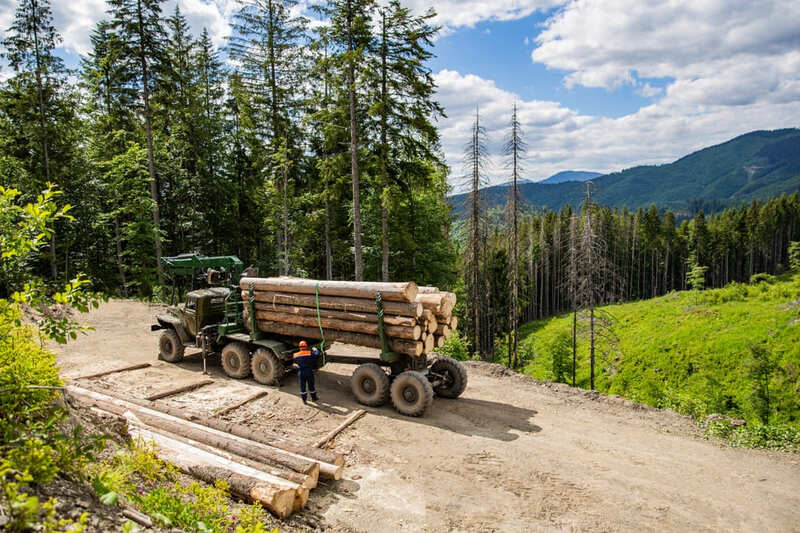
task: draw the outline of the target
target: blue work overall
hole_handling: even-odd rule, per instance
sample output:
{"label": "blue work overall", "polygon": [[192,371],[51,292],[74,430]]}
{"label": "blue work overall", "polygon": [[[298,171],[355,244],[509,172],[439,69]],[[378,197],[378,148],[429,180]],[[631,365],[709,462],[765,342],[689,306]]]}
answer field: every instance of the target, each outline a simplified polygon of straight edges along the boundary
{"label": "blue work overall", "polygon": [[303,402],[307,402],[307,389],[310,394],[313,401],[317,401],[317,394],[315,389],[314,372],[314,356],[308,348],[302,348],[294,354],[293,361],[298,365],[298,375],[300,390],[300,394]]}

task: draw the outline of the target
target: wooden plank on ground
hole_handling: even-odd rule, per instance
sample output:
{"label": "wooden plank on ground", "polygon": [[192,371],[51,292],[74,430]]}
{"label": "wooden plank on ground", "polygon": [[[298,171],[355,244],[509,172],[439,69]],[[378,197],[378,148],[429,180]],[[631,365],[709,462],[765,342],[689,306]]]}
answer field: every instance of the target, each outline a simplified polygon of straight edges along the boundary
{"label": "wooden plank on ground", "polygon": [[334,438],[339,433],[344,429],[353,423],[366,413],[366,410],[360,409],[356,411],[341,424],[336,428],[327,434],[324,438],[317,442],[314,446],[320,448],[326,444]]}
{"label": "wooden plank on ground", "polygon": [[146,397],[146,400],[153,401],[175,395],[194,390],[207,385],[214,383],[213,379],[204,379],[187,385],[158,392]]}
{"label": "wooden plank on ground", "polygon": [[93,374],[86,375],[77,377],[72,379],[76,380],[85,379],[92,379],[112,374],[141,369],[153,366],[149,363],[143,363],[141,364],[133,365],[109,370]]}

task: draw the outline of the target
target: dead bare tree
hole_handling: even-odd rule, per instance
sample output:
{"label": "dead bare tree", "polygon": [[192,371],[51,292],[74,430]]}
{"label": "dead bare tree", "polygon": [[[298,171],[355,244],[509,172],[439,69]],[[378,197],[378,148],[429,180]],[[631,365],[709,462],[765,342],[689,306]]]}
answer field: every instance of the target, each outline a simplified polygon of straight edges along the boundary
{"label": "dead bare tree", "polygon": [[509,346],[509,357],[508,364],[509,368],[516,367],[518,362],[518,325],[519,265],[518,226],[519,204],[519,197],[518,178],[522,169],[521,162],[528,148],[522,137],[522,130],[517,114],[516,101],[513,105],[510,125],[511,129],[509,137],[504,147],[504,154],[509,157],[508,166],[511,171],[511,184],[508,195],[506,221],[509,232],[508,236],[510,240],[510,261],[511,273],[510,277],[511,293]]}
{"label": "dead bare tree", "polygon": [[480,188],[486,184],[485,169],[488,153],[485,128],[480,123],[479,109],[476,108],[475,120],[471,132],[471,137],[464,149],[465,183],[469,188],[469,193],[467,197],[468,206],[468,228],[465,255],[465,277],[470,320],[472,342],[472,354],[476,351],[480,352],[482,344],[481,328],[484,316],[483,302],[486,292],[483,288],[481,262],[481,252],[484,239],[484,211],[480,194]]}

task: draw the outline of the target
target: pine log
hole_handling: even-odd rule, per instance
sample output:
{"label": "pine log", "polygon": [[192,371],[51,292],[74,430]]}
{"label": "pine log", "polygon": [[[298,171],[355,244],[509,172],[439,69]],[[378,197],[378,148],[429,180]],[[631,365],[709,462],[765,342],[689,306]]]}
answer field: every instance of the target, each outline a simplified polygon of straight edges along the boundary
{"label": "pine log", "polygon": [[288,518],[294,509],[296,496],[299,486],[293,487],[291,482],[274,482],[275,478],[257,470],[228,460],[223,457],[192,447],[163,435],[132,424],[129,430],[132,437],[152,442],[157,446],[157,454],[161,459],[173,464],[185,473],[211,484],[219,480],[226,481],[232,492],[250,501],[257,502],[281,518]]}
{"label": "pine log", "polygon": [[[309,327],[283,323],[264,321],[257,321],[257,326],[260,331],[291,337],[303,338],[309,340],[321,340],[321,335],[318,327]],[[381,349],[381,344],[379,336],[331,329],[324,329],[325,339],[329,342],[340,342],[354,345]],[[422,355],[422,343],[418,341],[390,338],[388,340],[390,350],[414,357]]]}
{"label": "pine log", "polygon": [[168,406],[160,405],[155,410],[152,403],[138,398],[120,398],[110,394],[98,392],[75,386],[67,386],[68,392],[74,396],[110,401],[133,411],[136,406],[147,409],[192,423],[198,424],[221,432],[283,450],[292,454],[315,461],[320,465],[320,474],[324,477],[328,477],[326,470],[332,473],[338,473],[335,469],[325,466],[329,465],[339,469],[338,475],[341,475],[341,468],[344,464],[344,458],[342,454],[307,446],[276,437],[267,435],[262,431],[256,431],[235,423],[216,419]]}
{"label": "pine log", "polygon": [[418,289],[418,294],[436,294],[441,292],[439,288],[431,286],[419,286]]}
{"label": "pine log", "polygon": [[353,423],[367,412],[361,408],[353,413],[343,422],[333,430],[327,434],[324,438],[314,444],[315,447],[321,448],[347,427]]}
{"label": "pine log", "polygon": [[[327,478],[340,479],[342,467],[305,456],[268,444],[236,435],[210,426],[205,426],[186,419],[176,417],[169,413],[157,411],[128,401],[78,387],[69,386],[67,390],[71,396],[82,402],[92,405],[121,416],[129,411],[139,417],[148,425],[202,442],[277,468],[287,468],[314,477],[321,475]],[[205,419],[202,421],[213,421],[213,419]],[[314,449],[306,446],[302,448]]]}
{"label": "pine log", "polygon": [[423,312],[423,320],[425,320],[428,332],[435,332],[438,326],[438,321],[434,314],[430,310],[426,309]]}
{"label": "pine log", "polygon": [[152,365],[149,363],[144,363],[109,370],[93,374],[81,376],[74,378],[70,378],[74,380],[91,379],[101,377],[112,374],[146,368]]}
{"label": "pine log", "polygon": [[[348,320],[333,319],[323,318],[319,320],[315,317],[268,311],[262,311],[256,310],[256,319],[312,327],[318,327],[320,322],[324,329],[333,329],[371,335],[379,335],[379,327],[377,323],[359,322]],[[418,324],[412,327],[387,325],[383,328],[387,336],[398,339],[418,340],[422,331]]]}
{"label": "pine log", "polygon": [[436,331],[436,334],[440,336],[444,336],[445,339],[449,338],[451,334],[451,331],[448,325],[439,325]]}
{"label": "pine log", "polygon": [[275,467],[286,468],[307,475],[318,476],[319,468],[317,464],[311,460],[298,458],[282,450],[234,436],[168,415],[154,410],[132,405],[125,406],[123,401],[116,401],[112,398],[104,399],[96,394],[82,394],[76,390],[75,394],[78,398],[104,410],[123,417],[128,413],[132,413],[144,424],[212,446]]}
{"label": "pine log", "polygon": [[288,277],[258,278],[242,277],[239,284],[241,289],[248,290],[250,284],[253,284],[254,290],[263,291],[275,291],[315,295],[318,289],[318,295],[375,299],[377,293],[381,293],[383,301],[414,302],[418,291],[417,285],[413,282],[390,283],[378,282],[360,282],[325,280],[320,281],[316,280]]}
{"label": "pine log", "polygon": [[416,301],[422,303],[423,307],[430,310],[436,315],[447,316],[451,315],[455,304],[455,300],[453,293],[437,293],[435,294],[419,294],[416,299]]}
{"label": "pine log", "polygon": [[231,405],[216,412],[213,416],[221,417],[229,413],[250,402],[265,396],[268,394],[267,391],[262,390],[250,395],[242,400],[235,403]]}
{"label": "pine log", "polygon": [[[350,312],[360,312],[373,313],[377,312],[376,302],[374,298],[350,298],[330,296],[319,296],[319,308]],[[298,294],[270,291],[254,291],[254,300],[259,303],[287,305],[308,307],[316,309],[316,295]],[[422,314],[423,307],[421,303],[415,302],[405,302],[383,301],[384,313],[391,315],[398,315],[419,318]],[[242,290],[242,297],[246,302],[249,297],[248,290]]]}
{"label": "pine log", "polygon": [[212,379],[205,379],[176,388],[172,388],[158,392],[146,397],[147,400],[152,401],[191,391],[209,384],[215,383]]}
{"label": "pine log", "polygon": [[[340,311],[320,308],[319,313],[319,317],[323,319],[331,319],[346,320],[369,323],[378,323],[378,317],[376,312],[356,312]],[[269,303],[255,302],[255,308],[259,311],[266,311],[312,317],[317,319],[317,309],[314,307],[309,307],[293,305],[282,305]],[[384,314],[383,320],[385,325],[412,327],[418,324],[416,317]]]}
{"label": "pine log", "polygon": [[423,353],[427,355],[433,351],[435,347],[435,335],[429,333],[424,344]]}
{"label": "pine log", "polygon": [[458,319],[456,316],[452,316],[449,323],[449,328],[450,326],[451,331],[455,331],[457,328],[458,323]]}
{"label": "pine log", "polygon": [[435,336],[435,347],[437,348],[441,348],[445,343],[446,339],[444,336],[436,335]]}

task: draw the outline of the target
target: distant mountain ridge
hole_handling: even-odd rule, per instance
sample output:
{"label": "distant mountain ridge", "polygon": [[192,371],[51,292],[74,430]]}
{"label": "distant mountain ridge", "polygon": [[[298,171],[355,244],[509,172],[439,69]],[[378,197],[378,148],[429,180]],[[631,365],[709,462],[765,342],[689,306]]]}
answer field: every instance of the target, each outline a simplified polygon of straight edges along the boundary
{"label": "distant mountain ridge", "polygon": [[585,171],[574,171],[568,170],[559,172],[537,183],[548,184],[554,184],[568,182],[582,182],[593,179],[602,175],[602,173]]}
{"label": "distant mountain ridge", "polygon": [[[603,205],[633,209],[649,206],[652,202],[660,208],[668,208],[677,212],[708,206],[715,210],[749,201],[800,191],[800,128],[767,131],[755,131],[739,136],[724,143],[699,150],[668,164],[633,167],[622,171],[591,178],[596,187],[595,198]],[[561,209],[566,205],[579,206],[585,192],[585,186],[579,180],[557,183],[530,182],[519,185],[521,199],[527,207],[554,209]],[[508,185],[500,185],[482,189],[481,194],[489,208],[505,204]],[[456,216],[460,217],[464,211],[466,192],[448,198]]]}

